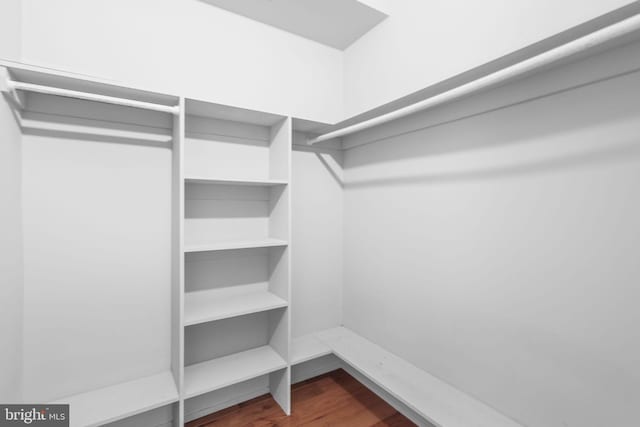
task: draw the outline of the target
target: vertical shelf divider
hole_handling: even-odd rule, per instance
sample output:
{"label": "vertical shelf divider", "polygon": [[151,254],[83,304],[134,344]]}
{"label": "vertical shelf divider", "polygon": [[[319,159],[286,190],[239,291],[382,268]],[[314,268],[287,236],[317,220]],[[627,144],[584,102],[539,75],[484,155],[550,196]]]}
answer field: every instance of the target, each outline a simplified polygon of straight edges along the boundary
{"label": "vertical shelf divider", "polygon": [[[272,292],[290,303],[291,297],[291,205],[290,194],[292,135],[292,119],[288,117],[281,122],[271,127],[270,179],[280,179],[286,181],[288,185],[271,188],[271,213],[269,221],[270,237],[286,240],[290,243],[280,251],[275,249],[270,252],[271,288]],[[291,324],[291,309],[287,308],[282,312],[273,312],[269,313],[272,330],[270,344],[287,363],[287,369],[270,374],[269,381],[272,395],[288,416],[291,412],[291,377],[290,358]]]}
{"label": "vertical shelf divider", "polygon": [[179,97],[179,113],[174,115],[173,126],[172,181],[172,299],[172,320],[171,327],[172,347],[171,368],[178,391],[178,401],[174,408],[173,423],[175,427],[184,427],[184,294],[185,290],[184,279],[184,212],[185,208],[184,191],[184,153],[185,131],[185,98]]}

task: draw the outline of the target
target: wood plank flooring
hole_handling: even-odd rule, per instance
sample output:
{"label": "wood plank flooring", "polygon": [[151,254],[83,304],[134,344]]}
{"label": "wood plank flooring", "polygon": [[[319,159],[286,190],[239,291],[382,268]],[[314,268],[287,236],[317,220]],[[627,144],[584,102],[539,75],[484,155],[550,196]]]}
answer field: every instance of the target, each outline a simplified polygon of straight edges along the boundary
{"label": "wood plank flooring", "polygon": [[270,395],[265,395],[215,413],[186,424],[187,427],[240,427],[244,426],[261,427],[273,426],[284,427],[304,426],[387,427],[406,427],[415,425],[380,398],[344,371],[340,369],[312,379],[293,385],[292,392],[292,415],[287,417]]}

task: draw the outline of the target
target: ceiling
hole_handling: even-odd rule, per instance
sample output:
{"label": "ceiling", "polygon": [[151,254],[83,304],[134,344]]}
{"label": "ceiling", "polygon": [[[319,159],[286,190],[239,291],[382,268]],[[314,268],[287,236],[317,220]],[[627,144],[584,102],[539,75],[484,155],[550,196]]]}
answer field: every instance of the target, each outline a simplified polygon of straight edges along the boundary
{"label": "ceiling", "polygon": [[364,0],[219,0],[201,0],[204,2],[229,11],[341,50],[345,49],[363,35],[385,19],[388,15],[383,11],[372,6],[370,1]]}

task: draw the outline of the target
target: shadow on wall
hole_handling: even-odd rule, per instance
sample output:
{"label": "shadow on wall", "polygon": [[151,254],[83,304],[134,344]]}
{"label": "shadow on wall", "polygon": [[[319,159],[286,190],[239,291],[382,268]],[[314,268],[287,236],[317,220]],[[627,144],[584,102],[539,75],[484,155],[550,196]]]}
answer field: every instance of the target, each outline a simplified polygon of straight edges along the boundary
{"label": "shadow on wall", "polygon": [[[133,145],[168,149],[172,149],[172,118],[164,113],[155,112],[106,104],[49,95],[29,94],[23,108],[10,97],[4,96],[12,106],[12,112],[23,133],[29,135],[96,142]],[[51,105],[69,113],[64,114],[51,110]]]}
{"label": "shadow on wall", "polygon": [[[344,184],[342,179],[334,169],[327,161],[324,157],[322,152],[320,153],[316,152],[315,154],[318,159],[323,165],[336,183],[342,188],[344,187]],[[331,156],[335,159],[334,155]]]}
{"label": "shadow on wall", "polygon": [[[342,177],[342,174],[338,167],[343,167],[343,157],[341,152],[337,149],[324,147],[317,145],[313,146],[313,147],[295,144],[292,150],[299,151],[312,152],[325,168],[327,172],[335,182],[338,185],[342,188],[344,187],[344,181]],[[335,167],[331,164],[337,165]]]}
{"label": "shadow on wall", "polygon": [[[640,115],[640,100],[631,88],[640,86],[640,72],[635,71],[579,87],[532,99],[512,105],[482,112],[395,136],[347,150],[345,158],[346,189],[424,183],[440,183],[502,178],[512,176],[568,170],[573,168],[638,159],[640,155],[640,124],[637,119]],[[418,159],[434,168],[430,171],[403,169],[401,175],[393,163],[399,161],[409,162]],[[455,113],[456,103],[444,107]],[[575,144],[576,135],[583,140],[583,144]],[[491,93],[483,93],[475,97],[488,97]]]}
{"label": "shadow on wall", "polygon": [[600,164],[627,161],[631,158],[640,158],[640,137],[629,139],[622,144],[611,147],[605,147],[601,150],[570,155],[534,162],[490,169],[482,169],[448,173],[438,173],[408,176],[393,177],[360,181],[346,182],[343,187],[348,189],[412,184],[439,183],[450,183],[486,179],[493,179],[544,172],[550,172],[578,167]]}

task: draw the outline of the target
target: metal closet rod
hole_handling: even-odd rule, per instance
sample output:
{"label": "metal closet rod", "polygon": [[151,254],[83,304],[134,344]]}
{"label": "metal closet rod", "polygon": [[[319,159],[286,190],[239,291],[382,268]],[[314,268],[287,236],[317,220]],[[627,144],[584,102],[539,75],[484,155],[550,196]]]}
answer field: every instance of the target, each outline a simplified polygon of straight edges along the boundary
{"label": "metal closet rod", "polygon": [[9,80],[6,83],[8,91],[20,90],[39,93],[80,99],[100,102],[137,108],[150,110],[174,114],[179,114],[179,106],[170,106],[128,99],[77,91],[40,85]]}
{"label": "metal closet rod", "polygon": [[540,68],[628,34],[640,29],[640,14],[638,14],[535,56],[444,92],[410,105],[388,113],[333,131],[309,139],[307,144],[311,145],[327,140],[344,136],[392,121],[415,113],[471,94]]}

